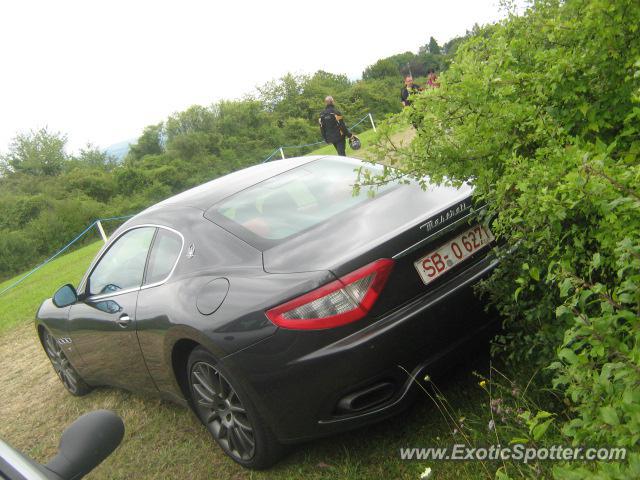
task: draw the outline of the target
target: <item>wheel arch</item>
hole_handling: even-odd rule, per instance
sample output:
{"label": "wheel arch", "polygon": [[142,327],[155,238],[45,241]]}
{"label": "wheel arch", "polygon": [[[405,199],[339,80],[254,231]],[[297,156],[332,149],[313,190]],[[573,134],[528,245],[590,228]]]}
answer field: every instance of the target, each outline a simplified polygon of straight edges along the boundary
{"label": "wheel arch", "polygon": [[35,328],[40,341],[42,344],[43,339],[43,335],[46,328],[41,322],[37,321],[36,320]]}
{"label": "wheel arch", "polygon": [[50,334],[50,332],[47,328],[42,322],[38,321],[36,321],[35,327],[36,331],[40,344],[43,349],[46,349],[44,342],[44,336],[45,332],[49,331]]}
{"label": "wheel arch", "polygon": [[191,396],[189,388],[187,367],[190,354],[196,348],[203,345],[198,342],[190,338],[182,338],[174,343],[171,352],[171,362],[174,378],[185,400],[190,403],[191,399]]}

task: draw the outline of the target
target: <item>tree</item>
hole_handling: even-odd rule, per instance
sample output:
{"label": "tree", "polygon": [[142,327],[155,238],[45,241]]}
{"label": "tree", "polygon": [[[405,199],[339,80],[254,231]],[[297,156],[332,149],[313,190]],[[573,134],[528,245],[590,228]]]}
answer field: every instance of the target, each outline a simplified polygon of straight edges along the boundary
{"label": "tree", "polygon": [[89,143],[85,147],[80,149],[79,154],[73,158],[69,163],[73,162],[74,166],[82,168],[94,168],[108,171],[114,168],[117,164],[117,159],[106,152]]}
{"label": "tree", "polygon": [[441,54],[441,49],[436,40],[434,37],[430,37],[430,39],[428,45],[428,52],[434,55],[437,55]]}
{"label": "tree", "polygon": [[162,133],[163,135],[163,123],[159,123],[159,124],[147,126],[143,132],[137,143],[131,146],[127,156],[128,161],[141,159],[143,156],[148,155],[161,154],[163,151]]}
{"label": "tree", "polygon": [[259,93],[258,97],[266,111],[271,112],[278,112],[287,116],[295,116],[297,101],[302,92],[302,85],[307,78],[306,76],[295,75],[288,73],[279,79],[268,82],[262,86],[256,87]]}
{"label": "tree", "polygon": [[362,74],[363,80],[379,79],[391,77],[398,77],[400,73],[399,70],[398,65],[389,58],[379,60],[374,64],[369,66],[364,70]]}
{"label": "tree", "polygon": [[[347,114],[347,119],[349,123],[355,122],[367,113],[372,113],[374,117],[380,120],[390,113],[394,113],[399,112],[401,108],[400,98],[400,84],[397,73],[395,77],[388,77],[381,79],[372,79],[365,82],[355,82],[348,93],[347,100],[341,103],[341,107]],[[361,126],[369,128],[369,121]]]}
{"label": "tree", "polygon": [[445,43],[442,48],[442,54],[449,56],[453,56],[456,52],[458,48],[465,40],[469,38],[470,34],[468,31],[467,34],[463,36],[458,36],[453,38]]}
{"label": "tree", "polygon": [[168,144],[177,136],[187,134],[199,132],[212,132],[215,128],[216,116],[214,111],[210,108],[198,105],[193,105],[184,111],[172,115],[167,119],[164,131],[166,134]]}
{"label": "tree", "polygon": [[194,105],[184,111],[171,115],[166,122],[164,130],[166,134],[166,151],[174,157],[189,160],[197,156],[218,153],[220,148],[219,121],[215,106],[209,107]]}
{"label": "tree", "polygon": [[419,49],[419,55],[428,53],[434,55],[438,55],[442,54],[441,48],[435,38],[431,36],[428,43]]}
{"label": "tree", "polygon": [[345,75],[340,75],[334,74],[320,70],[310,77],[306,78],[302,86],[302,94],[299,103],[301,109],[299,116],[310,122],[314,127],[317,127],[317,121],[319,112],[324,108],[324,98],[329,95],[333,96],[335,100],[339,102],[345,98],[352,84]]}
{"label": "tree", "polygon": [[8,154],[2,157],[3,170],[5,174],[13,172],[41,176],[55,176],[59,175],[68,159],[65,149],[67,137],[58,132],[51,132],[45,127],[37,131],[33,130],[26,134],[18,134],[11,143]]}

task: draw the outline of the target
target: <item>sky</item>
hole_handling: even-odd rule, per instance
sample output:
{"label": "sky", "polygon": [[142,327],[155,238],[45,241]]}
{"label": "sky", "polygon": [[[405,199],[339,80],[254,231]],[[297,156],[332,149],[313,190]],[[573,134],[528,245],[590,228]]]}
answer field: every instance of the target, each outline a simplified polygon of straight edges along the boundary
{"label": "sky", "polygon": [[365,0],[263,1],[121,0],[47,1],[20,0],[0,2],[0,153],[6,152],[16,134],[43,127],[67,134],[69,151],[76,151],[89,142],[101,148],[139,136],[145,126],[163,121],[169,115],[195,104],[208,105],[222,99],[234,99],[255,92],[255,87],[287,73],[312,73],[320,69],[357,79],[366,67],[381,58],[409,50],[415,52],[433,36],[442,44],[477,24],[493,22],[502,17],[497,0],[427,0],[408,2]]}

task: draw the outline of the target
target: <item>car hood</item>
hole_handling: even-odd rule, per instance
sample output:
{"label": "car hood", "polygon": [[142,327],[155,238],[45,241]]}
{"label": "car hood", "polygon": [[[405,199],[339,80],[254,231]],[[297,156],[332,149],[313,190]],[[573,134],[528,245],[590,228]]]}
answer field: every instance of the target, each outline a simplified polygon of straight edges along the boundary
{"label": "car hood", "polygon": [[466,184],[458,188],[430,185],[424,190],[415,183],[397,186],[294,237],[263,252],[264,270],[271,273],[289,273],[322,270],[340,271],[343,266],[348,265],[371,252],[390,257],[426,237],[434,231],[456,219],[471,208],[472,187]]}

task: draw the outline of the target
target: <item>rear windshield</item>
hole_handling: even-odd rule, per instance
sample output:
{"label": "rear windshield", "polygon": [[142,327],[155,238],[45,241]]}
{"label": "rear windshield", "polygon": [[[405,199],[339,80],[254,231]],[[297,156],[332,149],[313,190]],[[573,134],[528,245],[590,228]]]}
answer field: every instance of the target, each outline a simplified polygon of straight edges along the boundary
{"label": "rear windshield", "polygon": [[[381,173],[383,167],[364,163],[354,159],[343,159],[327,158],[311,162],[259,183],[224,200],[214,207],[217,219],[222,219],[226,227],[232,227],[233,232],[250,243],[260,243],[264,246],[277,244],[285,239],[317,225],[335,216],[368,200],[371,196],[368,188],[362,188],[356,195],[353,188],[357,178],[357,170],[361,167],[374,173]],[[376,190],[376,195],[393,187],[396,184],[389,184]]]}

